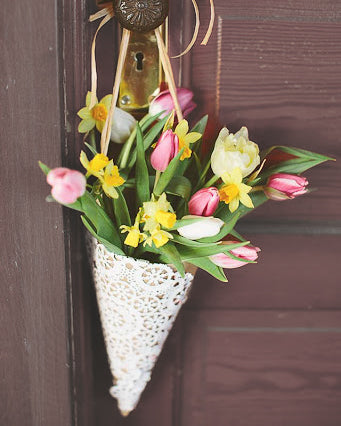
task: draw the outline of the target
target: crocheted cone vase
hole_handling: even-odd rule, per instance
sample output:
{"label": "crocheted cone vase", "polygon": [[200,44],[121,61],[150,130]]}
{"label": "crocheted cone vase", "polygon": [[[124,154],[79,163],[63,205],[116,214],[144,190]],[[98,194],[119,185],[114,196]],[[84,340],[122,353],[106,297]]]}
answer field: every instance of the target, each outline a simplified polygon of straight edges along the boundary
{"label": "crocheted cone vase", "polygon": [[111,253],[101,244],[93,240],[91,250],[92,268],[104,338],[111,372],[113,377],[113,385],[110,389],[110,394],[117,399],[119,408],[122,415],[126,416],[135,408],[146,385],[150,379],[152,370],[177,315],[182,305],[186,300],[196,271],[187,272],[184,278],[170,266],[163,264],[157,264]]}

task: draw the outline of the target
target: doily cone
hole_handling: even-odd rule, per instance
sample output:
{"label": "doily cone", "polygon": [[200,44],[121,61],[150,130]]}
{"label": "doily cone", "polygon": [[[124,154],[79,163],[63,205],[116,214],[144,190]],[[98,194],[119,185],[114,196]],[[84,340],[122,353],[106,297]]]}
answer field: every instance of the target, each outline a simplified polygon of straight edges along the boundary
{"label": "doily cone", "polygon": [[93,240],[91,246],[92,269],[103,332],[110,368],[113,378],[113,385],[110,389],[110,394],[117,399],[119,408],[123,416],[127,416],[136,406],[145,387],[150,379],[152,370],[181,306],[185,302],[194,277],[194,273],[187,272],[184,279],[168,265],[160,264],[153,264],[147,261],[116,255],[107,251],[105,247]]}

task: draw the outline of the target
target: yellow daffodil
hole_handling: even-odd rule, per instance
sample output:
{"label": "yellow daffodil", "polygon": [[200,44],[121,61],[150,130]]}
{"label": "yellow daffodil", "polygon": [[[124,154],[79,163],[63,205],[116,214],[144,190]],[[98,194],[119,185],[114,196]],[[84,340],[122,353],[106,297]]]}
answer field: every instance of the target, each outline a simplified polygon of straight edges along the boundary
{"label": "yellow daffodil", "polygon": [[197,142],[202,136],[200,133],[196,132],[192,132],[188,133],[189,129],[188,122],[185,120],[181,120],[175,129],[175,133],[178,137],[179,141],[179,151],[183,148],[185,149],[184,150],[180,160],[183,160],[191,157],[192,151],[190,148],[190,144]]}
{"label": "yellow daffodil", "polygon": [[80,161],[83,166],[87,171],[87,175],[92,175],[98,178],[101,184],[103,190],[108,197],[113,198],[117,198],[118,194],[115,188],[121,186],[126,181],[120,176],[118,167],[114,165],[113,160],[109,161],[108,157],[103,154],[96,154],[93,159],[89,161],[85,153],[81,150]]}
{"label": "yellow daffodil", "polygon": [[139,225],[141,219],[142,209],[140,209],[135,219],[135,222],[133,226],[121,225],[120,230],[121,228],[121,233],[129,232],[124,242],[124,244],[128,245],[135,248],[137,247],[139,243],[146,239],[146,235],[140,232]]}
{"label": "yellow daffodil", "polygon": [[175,213],[169,212],[170,208],[170,204],[167,200],[165,192],[156,200],[154,195],[152,195],[152,200],[148,202],[143,203],[143,209],[144,211],[143,220],[145,223],[144,230],[151,232],[155,229],[160,225],[166,228],[171,228],[174,224],[176,220],[176,216]]}
{"label": "yellow daffodil", "polygon": [[120,176],[118,166],[114,165],[113,160],[110,160],[104,171],[103,181],[102,183],[102,187],[107,196],[111,197],[112,198],[117,198],[118,196],[117,192],[115,188],[120,186],[126,181]]}
{"label": "yellow daffodil", "polygon": [[153,242],[155,246],[157,248],[161,247],[166,244],[169,240],[173,238],[172,234],[171,234],[166,231],[160,229],[160,226],[157,226],[154,230],[150,232],[150,237],[147,238],[144,243],[144,246],[147,245],[151,246]]}
{"label": "yellow daffodil", "polygon": [[229,205],[229,209],[232,214],[239,206],[239,202],[249,208],[255,208],[250,197],[248,194],[251,191],[252,187],[242,183],[242,174],[240,168],[234,168],[231,173],[226,172],[222,175],[222,179],[225,184],[219,191],[220,196],[220,200],[224,202]]}
{"label": "yellow daffodil", "polygon": [[104,97],[98,102],[97,96],[95,105],[90,111],[89,107],[91,94],[88,91],[86,98],[86,106],[78,111],[78,115],[82,120],[77,128],[80,133],[86,133],[93,129],[96,125],[97,130],[101,133],[103,129],[110,108],[112,97],[112,95],[108,95]]}

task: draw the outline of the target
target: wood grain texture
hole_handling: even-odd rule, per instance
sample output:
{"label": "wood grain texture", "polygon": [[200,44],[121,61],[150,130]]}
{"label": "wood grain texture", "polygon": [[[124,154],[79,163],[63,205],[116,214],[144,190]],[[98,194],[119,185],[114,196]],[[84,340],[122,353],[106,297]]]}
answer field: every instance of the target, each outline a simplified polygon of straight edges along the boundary
{"label": "wood grain texture", "polygon": [[[245,124],[249,129],[251,139],[264,148],[278,144],[295,146],[327,154],[337,159],[336,164],[329,163],[306,173],[313,187],[318,187],[318,191],[296,200],[295,205],[273,203],[262,209],[257,210],[247,220],[259,220],[271,216],[282,222],[298,217],[309,222],[328,220],[340,224],[339,212],[341,207],[340,164],[341,153],[339,144],[341,107],[341,92],[338,82],[341,71],[341,59],[340,2],[299,2],[235,1],[228,5],[222,0],[216,3],[217,22],[211,39],[207,47],[197,46],[192,51],[189,65],[193,71],[191,84],[196,94],[200,113],[216,111],[222,123],[234,132]],[[208,13],[203,13],[202,18],[202,31],[208,25]],[[205,10],[205,1],[200,1],[201,8]]]}
{"label": "wood grain texture", "polygon": [[185,308],[198,309],[334,309],[341,309],[341,289],[340,285],[341,267],[339,260],[340,256],[341,236],[274,235],[250,234],[245,236],[255,245],[261,248],[257,264],[246,265],[241,268],[226,270],[226,274],[229,280],[228,284],[218,282],[213,278],[204,272],[199,271],[195,279],[191,299]]}
{"label": "wood grain texture", "polygon": [[183,415],[180,425],[191,425],[206,426],[213,423],[218,426],[251,424],[257,426],[267,424],[277,426],[309,424],[315,426],[337,426],[341,420],[341,408],[339,403],[341,394],[340,355],[341,348],[340,341],[340,312],[265,312],[243,311],[239,312],[219,311],[187,312],[185,318],[186,330],[184,337]]}
{"label": "wood grain texture", "polygon": [[1,185],[2,190],[1,213],[1,347],[1,395],[0,424],[8,426],[71,425],[70,368],[68,349],[68,323],[65,273],[63,224],[61,208],[44,202],[49,189],[37,164],[39,159],[50,165],[61,164],[61,133],[60,88],[61,75],[59,67],[57,2],[32,1],[29,8],[6,0],[2,2],[1,25],[1,88]]}

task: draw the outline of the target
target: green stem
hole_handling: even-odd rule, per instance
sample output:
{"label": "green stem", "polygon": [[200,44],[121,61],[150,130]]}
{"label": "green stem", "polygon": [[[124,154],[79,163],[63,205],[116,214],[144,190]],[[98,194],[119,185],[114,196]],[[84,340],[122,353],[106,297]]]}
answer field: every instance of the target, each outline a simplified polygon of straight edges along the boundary
{"label": "green stem", "polygon": [[219,176],[214,175],[204,186],[204,188],[207,188],[215,184],[220,178]]}
{"label": "green stem", "polygon": [[[136,127],[135,127],[122,149],[119,159],[120,168],[125,168],[127,165],[129,157],[130,152],[136,137],[136,131],[137,133]],[[150,114],[146,114],[140,121],[139,123],[140,127],[150,118]]]}
{"label": "green stem", "polygon": [[252,187],[251,193],[259,191],[264,191],[264,187],[261,185],[257,186]]}
{"label": "green stem", "polygon": [[161,175],[161,172],[157,170],[156,171],[155,180],[154,182],[153,193],[157,185],[159,179]]}
{"label": "green stem", "polygon": [[97,151],[96,143],[95,132],[93,128],[89,133],[89,144]]}

